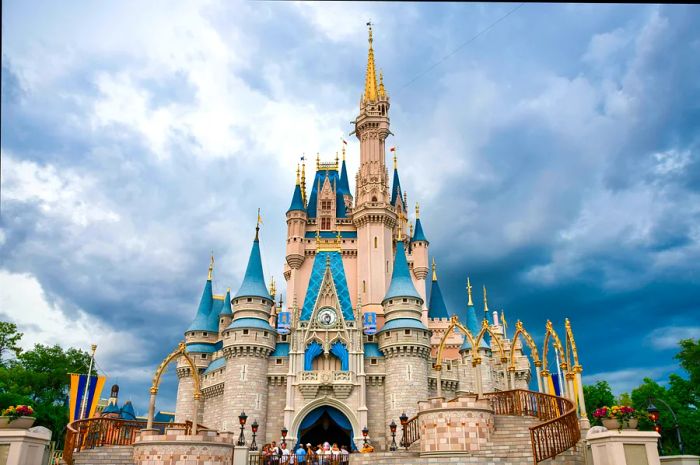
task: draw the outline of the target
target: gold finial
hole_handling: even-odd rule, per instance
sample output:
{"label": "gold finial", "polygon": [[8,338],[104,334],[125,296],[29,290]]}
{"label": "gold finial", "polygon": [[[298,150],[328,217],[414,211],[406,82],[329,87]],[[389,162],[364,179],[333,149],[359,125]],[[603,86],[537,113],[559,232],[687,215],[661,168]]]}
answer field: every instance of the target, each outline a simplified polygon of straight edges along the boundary
{"label": "gold finial", "polygon": [[487,292],[486,287],[487,286],[483,285],[483,293],[484,309],[485,317],[486,319],[486,315],[489,310],[488,308],[487,297]]}
{"label": "gold finial", "polygon": [[335,155],[336,169],[339,165],[339,159],[338,152],[336,151]]}
{"label": "gold finial", "polygon": [[419,203],[417,202],[416,201],[415,209],[416,219],[419,219],[420,211]]}
{"label": "gold finial", "polygon": [[276,286],[274,278],[274,276],[271,276],[271,280],[269,288],[269,292],[271,296],[273,301],[276,295]]}
{"label": "gold finial", "polygon": [[299,164],[297,164],[296,175],[296,185],[300,185],[300,169]]}
{"label": "gold finial", "polygon": [[409,222],[410,237],[412,238],[413,236],[414,230],[413,223],[411,222]]}
{"label": "gold finial", "polygon": [[[305,207],[306,205],[306,188],[305,167],[305,160],[302,160],[301,182],[302,186],[302,201],[304,205]],[[301,157],[304,158],[304,156]]]}
{"label": "gold finial", "polygon": [[436,268],[436,263],[434,258],[433,257],[432,264],[432,281],[437,281]]}
{"label": "gold finial", "polygon": [[208,270],[208,280],[211,281],[213,276],[214,258],[213,252],[212,250],[210,260],[210,264]]}
{"label": "gold finial", "polygon": [[374,60],[372,26],[371,21],[367,22],[369,37],[368,41],[369,43],[367,67],[366,72],[365,91],[363,96],[365,100],[376,101],[377,99],[377,86],[375,66]]}
{"label": "gold finial", "polygon": [[320,168],[320,156],[319,152],[317,152],[316,162],[317,168],[317,172]]}
{"label": "gold finial", "polygon": [[472,295],[472,287],[470,283],[470,279],[468,276],[467,281],[467,286],[466,288],[468,292],[468,306],[473,306]]}
{"label": "gold finial", "polygon": [[379,88],[378,93],[380,98],[385,98],[386,96],[386,92],[383,81],[383,74],[382,70],[380,70],[379,79],[380,79],[379,84]]}
{"label": "gold finial", "polygon": [[262,220],[260,213],[260,208],[258,208],[257,215],[256,228],[255,241],[258,241],[259,239],[259,233],[260,225],[263,223]]}
{"label": "gold finial", "polygon": [[342,151],[342,159],[344,162],[346,158],[346,151],[345,144],[343,144]]}
{"label": "gold finial", "polygon": [[397,161],[397,157],[396,150],[394,150],[393,160],[393,164],[394,170],[396,170],[398,166]]}

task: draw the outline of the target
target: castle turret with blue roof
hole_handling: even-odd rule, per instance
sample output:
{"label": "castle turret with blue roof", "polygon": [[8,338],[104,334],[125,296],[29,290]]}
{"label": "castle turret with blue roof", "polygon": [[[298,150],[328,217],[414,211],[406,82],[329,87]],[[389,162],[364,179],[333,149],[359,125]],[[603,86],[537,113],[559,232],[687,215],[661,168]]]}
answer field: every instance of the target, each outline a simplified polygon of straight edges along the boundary
{"label": "castle turret with blue roof", "polygon": [[433,320],[436,319],[449,319],[450,317],[438,281],[437,277],[435,260],[433,258],[432,269],[432,280],[430,296],[430,301],[428,307],[428,317]]}

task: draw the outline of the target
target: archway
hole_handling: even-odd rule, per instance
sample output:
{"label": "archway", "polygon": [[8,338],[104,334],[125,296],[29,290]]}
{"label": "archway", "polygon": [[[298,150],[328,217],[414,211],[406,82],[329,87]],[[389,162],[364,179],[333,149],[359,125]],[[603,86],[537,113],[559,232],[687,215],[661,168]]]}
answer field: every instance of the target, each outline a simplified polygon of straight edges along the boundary
{"label": "archway", "polygon": [[301,422],[296,435],[297,439],[297,443],[305,444],[309,443],[314,447],[325,442],[329,442],[330,444],[337,443],[339,447],[344,445],[348,447],[353,451],[356,449],[353,439],[353,428],[351,423],[347,416],[334,407],[328,405],[324,405],[314,409],[307,414]]}

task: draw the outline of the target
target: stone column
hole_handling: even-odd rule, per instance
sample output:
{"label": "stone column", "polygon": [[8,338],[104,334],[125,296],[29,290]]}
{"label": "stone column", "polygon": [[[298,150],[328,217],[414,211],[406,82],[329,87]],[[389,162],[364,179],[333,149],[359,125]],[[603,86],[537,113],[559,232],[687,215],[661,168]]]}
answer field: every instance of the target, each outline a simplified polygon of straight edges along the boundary
{"label": "stone column", "polygon": [[538,392],[542,393],[543,392],[542,379],[541,368],[542,364],[541,361],[536,361],[538,362],[535,362],[536,375],[538,390]]}

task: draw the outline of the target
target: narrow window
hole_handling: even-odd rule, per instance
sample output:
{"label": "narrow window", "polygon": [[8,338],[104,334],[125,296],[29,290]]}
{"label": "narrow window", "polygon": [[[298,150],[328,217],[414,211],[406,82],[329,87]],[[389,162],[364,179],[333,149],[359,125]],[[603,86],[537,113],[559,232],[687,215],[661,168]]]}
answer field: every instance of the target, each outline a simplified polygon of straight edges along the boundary
{"label": "narrow window", "polygon": [[207,357],[207,355],[205,354],[201,354],[201,358],[203,359],[206,359]]}
{"label": "narrow window", "polygon": [[247,302],[251,303],[252,302],[252,298],[247,298]]}
{"label": "narrow window", "polygon": [[370,358],[370,364],[373,365],[377,365],[377,360],[376,358],[372,358],[371,360]]}
{"label": "narrow window", "polygon": [[388,274],[389,270],[389,262],[387,259],[386,264],[386,271]]}
{"label": "narrow window", "polygon": [[375,235],[374,240],[374,248],[376,249],[378,246],[378,239]]}
{"label": "narrow window", "polygon": [[403,301],[403,303],[407,303],[408,301],[408,299],[404,298]]}
{"label": "narrow window", "polygon": [[366,281],[363,280],[362,285],[362,291],[365,292],[366,292]]}
{"label": "narrow window", "polygon": [[264,337],[268,337],[268,332],[266,331],[264,331],[263,335]]}
{"label": "narrow window", "polygon": [[282,360],[281,358],[277,358],[276,361],[276,365],[282,365]]}
{"label": "narrow window", "polygon": [[203,332],[202,335],[202,336],[206,336],[209,334],[207,332]]}
{"label": "narrow window", "polygon": [[405,331],[405,335],[409,335],[411,334],[411,330],[407,329]]}
{"label": "narrow window", "polygon": [[367,338],[368,342],[373,342],[374,340],[374,335],[368,335]]}
{"label": "narrow window", "polygon": [[249,334],[249,330],[248,329],[244,329],[243,331],[243,335],[247,335]]}

